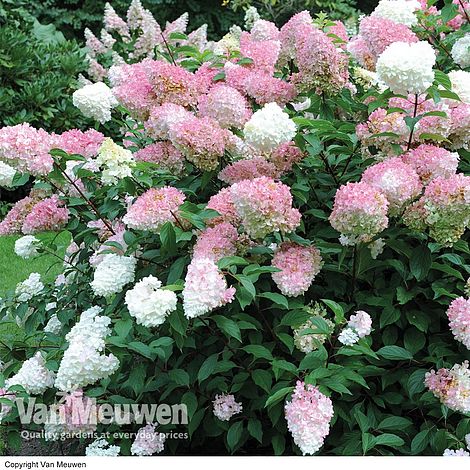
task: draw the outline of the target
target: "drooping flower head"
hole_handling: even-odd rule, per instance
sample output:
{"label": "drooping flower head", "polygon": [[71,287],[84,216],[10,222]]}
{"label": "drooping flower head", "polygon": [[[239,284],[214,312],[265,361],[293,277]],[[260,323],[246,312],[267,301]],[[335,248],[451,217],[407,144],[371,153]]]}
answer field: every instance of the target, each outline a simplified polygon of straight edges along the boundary
{"label": "drooping flower head", "polygon": [[385,196],[379,191],[368,184],[363,182],[355,183],[350,182],[339,189],[336,194],[333,209],[329,219],[332,227],[344,235],[352,238],[359,242],[369,241],[388,226],[388,220],[387,216],[388,202]]}
{"label": "drooping flower head", "polygon": [[69,217],[69,212],[68,210],[59,199],[57,195],[54,195],[43,200],[34,205],[29,213],[25,218],[22,228],[23,233],[28,234],[32,234],[45,231],[56,231],[64,227],[68,221]]}
{"label": "drooping flower head", "polygon": [[98,265],[95,270],[93,279],[90,285],[95,295],[98,296],[108,297],[121,291],[126,284],[134,281],[135,274],[136,260],[134,257],[118,255],[113,253],[103,255],[102,260]]}
{"label": "drooping flower head", "polygon": [[320,272],[323,262],[319,250],[313,246],[304,246],[289,242],[284,242],[276,252],[272,260],[272,265],[281,271],[272,273],[273,280],[284,295],[295,297],[302,294],[308,290],[316,275]]}
{"label": "drooping flower head", "polygon": [[325,437],[329,434],[330,427],[329,425],[334,413],[331,400],[320,392],[317,388],[310,384],[298,381],[294,390],[291,400],[286,403],[285,408],[285,415],[287,422],[288,428],[292,435],[293,439],[304,455],[312,455],[320,449],[324,442]]}
{"label": "drooping flower head", "polygon": [[146,230],[158,233],[166,222],[175,222],[178,212],[179,206],[185,201],[185,195],[179,190],[170,186],[159,188],[152,188],[148,190],[136,199],[132,204],[123,218],[123,221],[128,227],[140,230]]}
{"label": "drooping flower head", "polygon": [[447,311],[447,316],[449,320],[449,325],[456,340],[460,342],[470,349],[470,300],[460,297],[453,300]]}
{"label": "drooping flower head", "polygon": [[241,403],[235,401],[235,396],[230,394],[228,395],[223,394],[221,395],[216,395],[213,404],[213,413],[219,420],[224,421],[230,421],[231,417],[237,414],[241,413],[243,408]]}
{"label": "drooping flower head", "polygon": [[452,410],[467,413],[470,411],[470,373],[468,360],[460,364],[456,364],[450,369],[442,368],[437,371],[432,370],[425,375],[425,384],[434,395],[446,406]]}
{"label": "drooping flower head", "polygon": [[169,290],[162,289],[161,280],[151,275],[136,283],[134,287],[126,293],[125,299],[130,315],[136,318],[137,323],[147,327],[153,327],[158,326],[164,322],[166,317],[173,311],[176,310],[177,298],[175,293]]}
{"label": "drooping flower head", "polygon": [[403,161],[408,164],[413,166],[424,184],[428,184],[432,180],[439,177],[448,178],[456,173],[459,161],[459,155],[455,152],[451,152],[441,147],[426,144],[422,144],[414,149],[411,149],[402,156]]}
{"label": "drooping flower head", "polygon": [[218,269],[216,264],[211,259],[199,257],[195,257],[190,263],[185,280],[185,284],[183,292],[183,303],[184,313],[187,318],[192,318],[200,316],[233,301],[235,292],[235,288],[231,287],[227,289],[227,284],[223,275]]}
{"label": "drooping flower head", "polygon": [[299,211],[292,207],[292,196],[290,192],[290,188],[282,183],[278,182],[266,177],[261,177],[251,180],[244,180],[231,186],[231,193],[234,206],[242,221],[243,226],[248,235],[254,239],[263,238],[270,233],[276,232],[291,233],[300,223],[301,215]]}
{"label": "drooping flower head", "polygon": [[381,191],[386,197],[389,203],[390,214],[394,215],[400,212],[405,205],[420,195],[422,186],[420,179],[413,167],[407,164],[399,157],[394,157],[368,167],[363,174],[361,181]]}

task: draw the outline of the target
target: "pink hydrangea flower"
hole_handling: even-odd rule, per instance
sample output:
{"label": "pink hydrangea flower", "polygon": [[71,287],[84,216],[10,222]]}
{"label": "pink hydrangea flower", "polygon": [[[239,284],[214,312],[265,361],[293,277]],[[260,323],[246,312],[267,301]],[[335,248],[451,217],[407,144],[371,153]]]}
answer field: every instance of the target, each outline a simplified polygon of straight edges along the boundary
{"label": "pink hydrangea flower", "polygon": [[426,188],[423,196],[406,210],[404,214],[404,222],[412,229],[419,231],[429,228],[429,235],[444,246],[450,246],[459,240],[469,223],[470,219],[470,177],[462,174],[456,174],[447,178],[439,177],[432,180]]}
{"label": "pink hydrangea flower", "polygon": [[294,15],[282,26],[280,31],[281,49],[279,61],[280,65],[284,65],[295,58],[296,50],[296,42],[299,30],[305,25],[310,25],[313,23],[313,19],[308,11],[303,11]]}
{"label": "pink hydrangea flower", "polygon": [[31,211],[34,206],[40,200],[40,196],[31,194],[31,195],[26,197],[15,203],[3,220],[0,223],[0,235],[8,235],[17,233],[21,233],[21,229],[27,216]]}
{"label": "pink hydrangea flower", "polygon": [[358,336],[360,338],[367,336],[371,333],[372,329],[372,320],[370,316],[367,312],[363,311],[356,311],[354,315],[351,315],[348,321],[348,327],[354,330],[354,331]]}
{"label": "pink hydrangea flower", "polygon": [[180,174],[184,168],[184,158],[181,152],[168,141],[162,141],[151,144],[141,149],[134,154],[135,161],[141,161],[155,164],[160,168],[173,174]]}
{"label": "pink hydrangea flower", "polygon": [[315,89],[319,92],[338,93],[345,86],[348,81],[349,76],[347,55],[340,49],[336,48],[330,37],[314,26],[310,24],[300,26],[297,32],[295,47],[296,51],[295,61],[297,65],[299,72],[292,75],[291,79],[298,89],[304,91]]}
{"label": "pink hydrangea flower", "polygon": [[70,154],[76,154],[81,155],[86,158],[90,158],[96,156],[101,145],[104,139],[104,134],[93,129],[90,129],[84,132],[78,129],[71,129],[57,136],[55,143],[55,147],[61,149]]}
{"label": "pink hydrangea flower", "polygon": [[280,39],[280,32],[276,25],[272,22],[262,19],[258,19],[253,25],[250,31],[252,40],[257,41],[276,41]]}
{"label": "pink hydrangea flower", "polygon": [[111,3],[106,3],[104,13],[104,18],[103,18],[105,30],[111,32],[116,31],[122,38],[126,40],[130,40],[129,29],[126,23],[123,19],[119,17],[114,9],[110,4]]}
{"label": "pink hydrangea flower", "polygon": [[239,91],[229,86],[223,84],[219,84],[211,88],[208,94],[202,95],[199,99],[198,108],[200,117],[206,117],[216,120],[221,127],[226,128],[234,127],[241,128],[248,121],[252,114],[247,101]]}
{"label": "pink hydrangea flower", "polygon": [[461,364],[456,364],[450,369],[442,368],[437,371],[432,370],[426,374],[424,383],[434,395],[437,398],[450,409],[464,413],[470,412],[470,377],[469,362],[465,361]]}
{"label": "pink hydrangea flower", "polygon": [[256,157],[251,159],[239,160],[224,168],[218,175],[219,179],[226,183],[231,184],[247,179],[252,179],[264,176],[272,178],[279,178],[280,173],[274,164],[261,157]]}
{"label": "pink hydrangea flower", "polygon": [[[370,58],[375,67],[376,60],[388,46],[393,43],[399,41],[409,43],[418,42],[418,37],[412,32],[410,28],[403,24],[399,24],[389,19],[376,16],[366,16],[361,21],[359,27],[359,36],[364,42],[364,46],[370,54]],[[371,63],[360,60],[361,56],[356,57],[361,64],[370,70]],[[350,52],[354,53],[354,47]]]}
{"label": "pink hydrangea flower", "polygon": [[423,144],[407,152],[402,157],[404,162],[414,167],[424,184],[428,184],[433,179],[439,177],[446,178],[450,177],[456,173],[459,161],[459,154],[451,152],[441,147],[427,144]]}
{"label": "pink hydrangea flower", "polygon": [[413,167],[407,164],[399,157],[394,157],[371,166],[365,170],[362,176],[361,181],[381,191],[386,197],[389,203],[390,214],[395,215],[401,212],[405,205],[420,195],[422,187],[420,179]]}
{"label": "pink hydrangea flower", "polygon": [[159,188],[152,188],[148,190],[136,199],[130,207],[123,218],[123,222],[130,228],[141,230],[146,230],[158,233],[166,222],[171,222],[175,223],[179,207],[185,201],[185,195],[179,190],[170,186]]}
{"label": "pink hydrangea flower", "polygon": [[156,106],[152,108],[148,119],[144,124],[146,130],[150,136],[156,139],[168,139],[170,128],[174,125],[194,116],[191,113],[181,106],[173,103],[165,103],[160,106]]}
{"label": "pink hydrangea flower", "polygon": [[281,271],[272,273],[272,279],[284,295],[295,297],[302,294],[307,291],[315,278],[322,268],[323,262],[319,250],[313,246],[304,246],[289,242],[282,244],[273,257],[271,264]]}
{"label": "pink hydrangea flower", "polygon": [[67,224],[69,217],[69,212],[68,210],[59,199],[57,195],[54,195],[41,201],[34,205],[29,213],[24,220],[22,228],[22,232],[26,234],[32,234],[44,231],[57,231],[63,228]]}
{"label": "pink hydrangea flower", "polygon": [[452,148],[457,149],[462,148],[466,150],[470,150],[470,104],[462,103],[457,106],[452,108],[450,113],[451,117],[451,130],[448,138],[452,143]]}
{"label": "pink hydrangea flower", "polygon": [[183,293],[182,292],[184,313],[187,318],[192,318],[200,316],[233,301],[235,293],[235,287],[228,287],[225,279],[223,275],[212,260],[207,258],[197,257],[192,259],[187,271]]}
{"label": "pink hydrangea flower", "polygon": [[193,259],[200,257],[209,259],[215,262],[224,257],[235,255],[237,250],[238,234],[237,229],[232,225],[226,222],[207,228],[199,234],[193,252]]}
{"label": "pink hydrangea flower", "polygon": [[295,163],[300,162],[305,156],[303,152],[298,148],[294,142],[287,142],[282,144],[277,148],[273,151],[269,157],[269,161],[274,164],[277,169],[282,173],[286,173],[290,171]]}
{"label": "pink hydrangea flower", "polygon": [[134,441],[131,447],[131,454],[141,456],[150,456],[163,451],[164,449],[164,443],[166,439],[166,435],[155,431],[155,426],[151,424],[147,424],[145,427],[140,428]]}
{"label": "pink hydrangea flower", "polygon": [[300,223],[301,215],[299,211],[292,207],[292,197],[289,187],[268,177],[261,177],[251,180],[246,180],[236,183],[231,186],[231,193],[233,202],[236,210],[241,219],[246,232],[252,239],[263,238],[270,233],[279,231],[285,233],[291,233]]}
{"label": "pink hydrangea flower", "polygon": [[304,382],[298,381],[294,390],[291,400],[286,403],[285,408],[285,414],[288,428],[292,435],[293,439],[304,455],[308,454],[312,455],[320,449],[324,442],[325,437],[329,434],[330,428],[329,424],[333,416],[334,412],[331,400],[320,392],[317,388],[310,384],[306,385]]}
{"label": "pink hydrangea flower", "polygon": [[253,67],[257,70],[266,72],[270,74],[274,73],[274,67],[278,59],[281,47],[281,44],[279,40],[256,40],[249,32],[242,32],[240,39],[240,51],[242,56],[247,57],[253,60]]}
{"label": "pink hydrangea flower", "polygon": [[388,202],[385,196],[378,190],[368,184],[363,182],[355,183],[350,182],[339,189],[336,194],[333,209],[329,219],[332,227],[344,235],[351,238],[353,242],[365,242],[369,241],[388,226],[387,209],[388,211]]}
{"label": "pink hydrangea flower", "polygon": [[[366,123],[361,123],[356,126],[356,133],[365,151],[368,146],[374,146],[387,155],[392,153],[393,144],[402,144],[409,135],[409,130],[407,126],[402,113],[394,112],[388,114],[386,109],[378,108],[371,113]],[[385,135],[375,136],[384,133],[391,133],[397,135]]]}
{"label": "pink hydrangea flower", "polygon": [[56,136],[49,134],[42,129],[36,129],[27,123],[4,127],[0,129],[0,158],[20,172],[28,172],[35,176],[48,174],[52,170],[53,164],[53,160],[49,153],[50,149],[54,147]]}
{"label": "pink hydrangea flower", "polygon": [[231,417],[242,412],[242,404],[235,401],[235,396],[230,394],[228,395],[223,394],[221,395],[216,395],[213,404],[213,413],[219,420],[224,421],[230,421]]}
{"label": "pink hydrangea flower", "polygon": [[210,171],[217,168],[220,159],[224,154],[226,146],[231,134],[226,129],[222,129],[215,120],[206,117],[198,118],[194,116],[174,124],[170,128],[170,138],[172,142],[185,156],[187,160],[191,162],[198,168],[206,171]]}
{"label": "pink hydrangea flower", "polygon": [[449,320],[449,325],[456,340],[460,342],[470,349],[470,300],[460,297],[452,301],[447,311],[447,315]]}
{"label": "pink hydrangea flower", "polygon": [[335,21],[333,25],[329,26],[325,32],[332,38],[333,42],[343,49],[346,49],[346,44],[349,39],[347,31],[345,26],[342,21]]}
{"label": "pink hydrangea flower", "polygon": [[231,188],[222,188],[219,192],[210,198],[206,207],[207,209],[211,209],[218,212],[220,215],[209,220],[208,223],[213,226],[220,223],[227,222],[235,226],[240,224],[241,220],[236,210],[232,197]]}

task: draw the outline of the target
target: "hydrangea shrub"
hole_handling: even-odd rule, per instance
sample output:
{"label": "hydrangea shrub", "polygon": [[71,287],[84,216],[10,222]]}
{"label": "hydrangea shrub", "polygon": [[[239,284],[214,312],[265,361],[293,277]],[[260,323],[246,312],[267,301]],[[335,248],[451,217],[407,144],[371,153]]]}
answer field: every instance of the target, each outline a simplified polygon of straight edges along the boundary
{"label": "hydrangea shrub", "polygon": [[[121,139],[111,140],[98,130],[68,130],[56,135],[23,124],[0,129],[0,160],[17,175],[34,173],[37,181],[30,195],[15,205],[0,226],[0,234],[21,233],[14,252],[27,259],[56,251],[33,236],[43,230],[69,230],[73,240],[61,261],[65,269],[53,285],[46,285],[35,272],[1,302],[2,418],[13,444],[21,429],[12,397],[38,396],[44,403],[54,404],[56,390],[65,393],[64,414],[95,397],[99,403],[186,404],[189,422],[186,428],[175,424],[97,424],[93,432],[136,432],[135,438],[87,441],[86,455],[224,454],[423,455],[465,455],[470,438],[469,295],[470,252],[468,242],[470,189],[469,162],[470,72],[464,71],[457,41],[469,33],[467,3],[446,3],[442,10],[417,2],[383,0],[351,38],[343,24],[297,12],[282,28],[259,18],[246,30],[237,27],[217,42],[207,41],[203,33],[186,35],[186,16],[162,27],[138,0],[133,1],[125,20],[107,5],[101,40],[87,32],[91,80],[73,95],[77,108],[100,123],[114,121],[122,130]],[[47,426],[47,439],[90,431],[89,423],[67,421],[58,428]],[[400,34],[390,37],[382,21],[393,22]],[[188,439],[170,439],[171,431],[188,432]]]}

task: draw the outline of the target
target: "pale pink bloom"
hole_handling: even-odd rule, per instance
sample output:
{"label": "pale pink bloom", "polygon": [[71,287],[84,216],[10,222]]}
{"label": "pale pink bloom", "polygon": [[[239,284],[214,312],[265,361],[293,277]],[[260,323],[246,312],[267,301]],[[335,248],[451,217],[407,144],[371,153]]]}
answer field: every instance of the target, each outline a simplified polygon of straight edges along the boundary
{"label": "pale pink bloom", "polygon": [[219,420],[224,421],[230,421],[231,417],[242,412],[242,404],[235,401],[235,396],[230,394],[228,395],[223,394],[221,395],[216,395],[213,404],[213,413]]}
{"label": "pale pink bloom", "polygon": [[317,388],[310,384],[298,381],[294,390],[291,400],[286,403],[285,408],[285,414],[288,428],[292,435],[293,439],[304,455],[308,454],[312,455],[320,449],[324,442],[325,437],[329,434],[330,428],[329,424],[333,416],[334,412],[331,400],[320,392]]}
{"label": "pale pink bloom", "polygon": [[362,175],[361,181],[381,191],[386,197],[389,203],[390,215],[397,215],[404,207],[408,203],[419,196],[421,192],[422,186],[420,179],[413,167],[407,164],[399,157],[394,157],[368,167]]}
{"label": "pale pink bloom", "polygon": [[424,184],[428,184],[432,179],[439,177],[448,178],[456,173],[459,161],[459,155],[455,152],[451,152],[441,147],[426,144],[422,144],[414,149],[411,149],[402,156],[403,161],[408,164],[413,166],[420,177]]}
{"label": "pale pink bloom", "polygon": [[456,364],[450,369],[442,368],[437,371],[432,370],[426,374],[424,383],[429,389],[444,405],[453,410],[465,413],[470,412],[470,379],[469,362],[465,361],[461,364]]}
{"label": "pale pink bloom", "polygon": [[155,431],[155,426],[151,424],[147,424],[145,427],[140,428],[134,441],[131,447],[131,454],[141,456],[150,456],[163,451],[164,449],[164,443],[166,439],[166,435],[163,433],[159,433]]}
{"label": "pale pink bloom", "polygon": [[158,168],[173,174],[180,174],[184,168],[184,158],[180,151],[174,147],[174,145],[167,141],[162,141],[151,144],[134,153],[134,158],[138,161],[142,161],[156,164]]}
{"label": "pale pink bloom", "polygon": [[212,259],[197,257],[192,259],[187,271],[183,293],[182,292],[184,313],[187,318],[192,318],[200,316],[233,301],[236,290],[233,286],[228,288],[225,278]]}
{"label": "pale pink bloom", "polygon": [[272,260],[271,265],[281,270],[272,274],[272,279],[284,295],[295,297],[302,294],[307,291],[322,267],[323,263],[319,250],[313,246],[304,246],[289,242],[284,242],[276,252]]}
{"label": "pale pink bloom", "polygon": [[55,143],[55,147],[61,149],[70,154],[77,154],[86,158],[90,158],[96,156],[99,148],[103,142],[104,138],[103,134],[93,129],[90,129],[84,132],[78,129],[71,129],[57,136]]}
{"label": "pale pink bloom", "polygon": [[231,188],[222,188],[219,192],[210,198],[206,207],[208,209],[216,210],[220,215],[209,220],[208,223],[213,226],[220,223],[225,222],[231,223],[232,225],[237,226],[240,224],[241,220],[235,208],[232,197]]}
{"label": "pale pink bloom", "polygon": [[460,297],[452,301],[447,311],[447,315],[449,320],[449,325],[456,340],[460,342],[470,349],[470,300]]}
{"label": "pale pink bloom", "polygon": [[340,187],[335,196],[333,210],[329,219],[332,227],[344,235],[355,238],[359,242],[365,242],[369,241],[388,226],[387,209],[388,211],[388,202],[385,196],[379,191],[365,182],[354,183],[350,182]]}
{"label": "pale pink bloom", "polygon": [[178,212],[179,206],[185,201],[185,195],[179,190],[170,186],[159,188],[152,188],[148,190],[136,199],[123,218],[123,222],[130,228],[141,230],[146,230],[158,233],[164,224],[168,222],[175,223],[178,216]]}
{"label": "pale pink bloom", "polygon": [[254,239],[263,238],[270,233],[276,232],[289,233],[293,231],[300,223],[301,215],[299,211],[292,207],[293,200],[289,187],[268,177],[261,177],[251,180],[246,180],[236,183],[231,186],[232,199],[236,210],[241,219],[244,229],[249,236]]}
{"label": "pale pink bloom", "polygon": [[67,208],[63,206],[63,202],[59,200],[58,195],[54,195],[42,200],[33,206],[30,212],[25,219],[22,228],[22,232],[26,234],[32,234],[44,231],[57,231],[63,228],[69,220],[69,212]]}
{"label": "pale pink bloom", "polygon": [[226,183],[231,184],[244,180],[257,178],[263,176],[274,178],[279,178],[280,173],[274,164],[261,157],[253,157],[255,158],[237,161],[226,167],[219,173],[218,178]]}
{"label": "pale pink bloom", "polygon": [[370,316],[367,312],[363,311],[356,311],[354,315],[351,315],[348,321],[348,326],[355,331],[359,338],[362,338],[370,334],[372,330],[372,320]]}
{"label": "pale pink bloom", "polygon": [[207,228],[199,234],[193,252],[193,259],[199,257],[211,259],[215,262],[224,257],[235,255],[237,250],[238,233],[235,227],[228,223],[223,223]]}

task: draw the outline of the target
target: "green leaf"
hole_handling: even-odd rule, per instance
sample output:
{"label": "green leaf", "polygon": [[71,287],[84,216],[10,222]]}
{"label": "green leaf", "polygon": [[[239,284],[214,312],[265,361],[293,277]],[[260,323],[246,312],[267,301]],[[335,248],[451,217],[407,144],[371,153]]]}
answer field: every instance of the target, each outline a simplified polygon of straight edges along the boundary
{"label": "green leaf", "polygon": [[287,309],[289,308],[288,300],[284,295],[277,293],[267,292],[262,293],[258,294],[258,297],[266,298],[270,300],[279,305],[281,305]]}
{"label": "green leaf", "polygon": [[335,316],[335,323],[338,324],[342,323],[345,319],[343,307],[334,301],[326,299],[321,299],[321,301],[327,305],[333,312]]}
{"label": "green leaf", "polygon": [[414,455],[419,455],[428,445],[430,441],[429,436],[429,431],[430,430],[426,429],[417,434],[413,439],[411,443],[411,453]]}
{"label": "green leaf", "polygon": [[409,377],[407,383],[407,390],[411,398],[415,394],[423,391],[425,388],[424,380],[426,371],[427,370],[419,369],[413,372]]}
{"label": "green leaf", "polygon": [[412,421],[406,418],[397,416],[391,416],[382,420],[378,425],[377,429],[384,430],[402,430],[408,427],[413,425]]}
{"label": "green leaf", "polygon": [[253,418],[250,418],[248,422],[247,428],[250,435],[256,439],[260,444],[262,443],[262,439],[263,433],[261,422],[257,419]]}
{"label": "green leaf", "polygon": [[427,275],[431,267],[432,263],[432,258],[431,253],[428,247],[424,246],[420,246],[415,248],[412,253],[410,260],[410,270],[414,277],[419,281],[424,279]]}
{"label": "green leaf", "polygon": [[160,233],[160,237],[163,248],[170,254],[176,253],[176,234],[173,226],[171,222],[166,222],[162,227]]}
{"label": "green leaf", "polygon": [[189,375],[185,370],[181,369],[172,369],[172,370],[168,372],[170,379],[178,385],[185,386],[189,386]]}
{"label": "green leaf", "polygon": [[272,375],[269,371],[261,369],[257,369],[252,372],[252,377],[255,384],[262,389],[269,393],[271,389],[272,379]]}
{"label": "green leaf", "polygon": [[397,436],[393,434],[385,433],[375,437],[375,445],[382,445],[397,448],[395,447],[400,447],[404,445],[404,440],[398,436]]}
{"label": "green leaf", "polygon": [[269,360],[273,360],[273,357],[271,353],[265,346],[259,345],[248,345],[243,347],[243,348],[247,353],[251,354],[256,358],[266,359]]}
{"label": "green leaf", "polygon": [[290,393],[294,390],[294,389],[293,385],[289,387],[285,387],[281,389],[276,391],[275,393],[268,397],[268,398],[265,403],[265,408],[268,407],[273,406],[280,402],[282,400]]}
{"label": "green leaf", "polygon": [[227,443],[231,451],[232,450],[233,451],[241,439],[243,432],[243,421],[239,421],[232,424],[227,434]]}
{"label": "green leaf", "polygon": [[232,320],[220,315],[213,316],[213,318],[219,328],[229,336],[237,339],[238,341],[242,342],[240,329],[236,322]]}
{"label": "green leaf", "polygon": [[404,348],[397,346],[384,346],[377,351],[377,354],[382,357],[389,360],[408,360],[413,358],[412,354]]}
{"label": "green leaf", "polygon": [[217,362],[218,358],[218,354],[217,353],[212,355],[207,358],[206,359],[201,366],[198,373],[198,379],[199,383],[206,379],[214,372]]}

